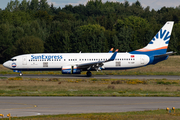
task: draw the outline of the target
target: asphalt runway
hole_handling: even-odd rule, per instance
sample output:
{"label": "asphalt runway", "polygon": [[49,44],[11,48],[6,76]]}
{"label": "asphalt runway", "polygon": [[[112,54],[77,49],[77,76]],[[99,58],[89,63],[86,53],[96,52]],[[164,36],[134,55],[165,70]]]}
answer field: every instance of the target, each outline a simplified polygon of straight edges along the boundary
{"label": "asphalt runway", "polygon": [[[88,77],[85,75],[24,75],[21,77],[32,78],[74,78],[79,79],[84,78],[82,79],[94,78],[109,79],[160,79],[175,80],[180,80],[180,76],[171,76],[157,75],[153,76],[155,75],[136,75],[138,76],[134,75],[133,76],[129,75],[126,76],[122,75],[93,75],[92,77]],[[0,75],[0,77],[19,77],[19,75],[17,74],[13,75]]]}
{"label": "asphalt runway", "polygon": [[87,113],[116,112],[137,111],[149,110],[164,109],[165,111],[166,107],[173,108],[171,107],[180,108],[180,97],[0,97],[0,114],[4,114],[6,116],[9,112],[13,117],[28,116],[44,115],[55,114],[66,114],[83,113]]}

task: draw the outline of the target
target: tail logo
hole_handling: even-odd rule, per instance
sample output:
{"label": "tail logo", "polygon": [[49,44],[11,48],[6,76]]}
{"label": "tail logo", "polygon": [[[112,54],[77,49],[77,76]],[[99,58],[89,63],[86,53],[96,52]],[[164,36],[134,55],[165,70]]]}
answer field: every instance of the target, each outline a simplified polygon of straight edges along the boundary
{"label": "tail logo", "polygon": [[165,43],[166,44],[170,43],[169,42],[170,36],[172,35],[169,35],[170,32],[166,30],[163,31],[162,28],[151,41],[149,44],[156,44],[157,41],[158,43],[163,41],[159,41],[159,40],[163,40]]}
{"label": "tail logo", "polygon": [[132,54],[136,53],[143,52],[146,54],[165,54],[167,50],[169,42],[171,35],[172,30],[174,23],[173,21],[168,21],[159,31],[149,43],[148,45],[143,48],[139,49],[135,51],[131,52]]}

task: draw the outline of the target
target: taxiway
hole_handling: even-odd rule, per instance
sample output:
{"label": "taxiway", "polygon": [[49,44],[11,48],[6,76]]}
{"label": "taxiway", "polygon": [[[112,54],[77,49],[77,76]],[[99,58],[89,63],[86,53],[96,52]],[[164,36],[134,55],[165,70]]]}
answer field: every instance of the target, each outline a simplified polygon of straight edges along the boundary
{"label": "taxiway", "polygon": [[151,110],[162,109],[166,109],[166,107],[173,108],[171,107],[180,108],[180,97],[0,97],[0,114],[2,114],[6,115],[10,112],[13,117],[18,116],[16,117],[25,116],[45,115],[54,114],[66,114],[85,113],[92,113],[117,112],[136,111]]}

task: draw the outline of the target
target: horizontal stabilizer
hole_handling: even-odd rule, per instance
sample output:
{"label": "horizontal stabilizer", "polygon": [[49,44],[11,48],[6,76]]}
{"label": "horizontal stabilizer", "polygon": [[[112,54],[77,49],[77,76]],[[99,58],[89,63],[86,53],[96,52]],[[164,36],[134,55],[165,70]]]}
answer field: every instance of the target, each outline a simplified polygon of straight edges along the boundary
{"label": "horizontal stabilizer", "polygon": [[153,56],[155,57],[161,57],[170,55],[175,54],[177,53],[172,51],[170,52],[168,52],[164,54],[158,55]]}

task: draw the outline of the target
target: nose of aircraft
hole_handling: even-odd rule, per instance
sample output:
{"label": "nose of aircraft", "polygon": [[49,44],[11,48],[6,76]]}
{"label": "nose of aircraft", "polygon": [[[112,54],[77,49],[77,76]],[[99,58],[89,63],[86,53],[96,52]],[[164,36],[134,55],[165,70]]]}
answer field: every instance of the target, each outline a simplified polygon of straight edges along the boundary
{"label": "nose of aircraft", "polygon": [[3,63],[3,66],[8,68],[9,66],[8,61],[7,61]]}

